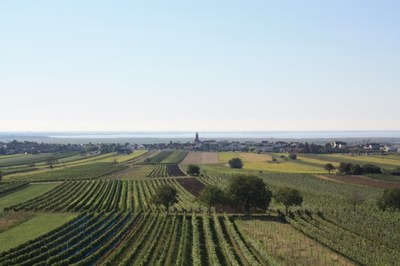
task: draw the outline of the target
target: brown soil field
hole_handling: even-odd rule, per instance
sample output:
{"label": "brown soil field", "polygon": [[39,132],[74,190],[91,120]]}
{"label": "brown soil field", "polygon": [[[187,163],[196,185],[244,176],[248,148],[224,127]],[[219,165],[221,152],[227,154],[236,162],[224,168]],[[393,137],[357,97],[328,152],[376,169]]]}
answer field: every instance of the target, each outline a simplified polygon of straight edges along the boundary
{"label": "brown soil field", "polygon": [[205,185],[201,182],[195,178],[179,178],[181,179],[176,179],[184,188],[195,196],[198,197],[201,191],[204,189]]}
{"label": "brown soil field", "polygon": [[328,175],[323,175],[321,176],[316,176],[319,178],[332,181],[339,182],[349,183],[368,186],[378,188],[384,189],[395,188],[400,188],[400,182],[394,182],[390,181],[378,180],[373,179],[362,176],[354,176],[350,175],[346,176]]}
{"label": "brown soil field", "polygon": [[189,153],[182,162],[181,164],[185,165],[190,164],[217,164],[219,163],[218,154],[215,152],[189,152]]}

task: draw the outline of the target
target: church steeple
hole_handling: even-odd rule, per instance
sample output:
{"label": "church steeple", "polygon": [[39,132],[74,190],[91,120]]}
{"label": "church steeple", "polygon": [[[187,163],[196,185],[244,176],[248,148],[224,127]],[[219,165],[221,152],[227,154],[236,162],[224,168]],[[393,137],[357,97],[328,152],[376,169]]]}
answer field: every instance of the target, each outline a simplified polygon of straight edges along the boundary
{"label": "church steeple", "polygon": [[195,143],[199,143],[200,141],[198,132],[196,132],[195,139]]}

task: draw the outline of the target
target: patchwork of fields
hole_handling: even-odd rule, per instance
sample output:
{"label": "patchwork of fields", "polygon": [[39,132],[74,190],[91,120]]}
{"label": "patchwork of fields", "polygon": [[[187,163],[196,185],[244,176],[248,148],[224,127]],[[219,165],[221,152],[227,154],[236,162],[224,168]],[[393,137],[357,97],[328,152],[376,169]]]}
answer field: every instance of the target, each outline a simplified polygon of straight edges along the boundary
{"label": "patchwork of fields", "polygon": [[[335,182],[317,177],[313,174],[327,174],[323,167],[328,161],[336,166],[343,161],[364,163],[368,162],[391,168],[396,167],[400,161],[397,157],[332,155],[298,155],[297,160],[290,160],[280,154],[260,154],[240,152],[193,152],[166,150],[156,152],[138,151],[128,155],[112,153],[88,156],[74,154],[60,155],[52,169],[45,162],[52,154],[32,155],[0,156],[0,168],[7,171],[26,168],[34,161],[35,166],[30,171],[4,175],[5,182],[0,183],[0,265],[98,265],[326,265],[395,265],[400,259],[400,233],[400,213],[379,211],[375,204],[383,189],[353,184]],[[284,206],[273,201],[267,214],[244,216],[219,213],[207,214],[208,208],[196,198],[205,186],[214,185],[224,188],[232,176],[239,174],[251,174],[260,176],[273,192],[282,187],[298,188],[304,199],[303,205],[292,209],[286,221],[280,217],[285,210]],[[166,215],[165,208],[153,204],[152,198],[159,187],[167,184],[178,190],[178,201],[169,209],[170,214]],[[200,165],[201,173],[199,177],[186,177],[184,171],[189,163]],[[348,198],[355,191],[365,199],[354,212]],[[243,169],[230,169],[226,162],[235,157],[241,158],[244,164]]]}

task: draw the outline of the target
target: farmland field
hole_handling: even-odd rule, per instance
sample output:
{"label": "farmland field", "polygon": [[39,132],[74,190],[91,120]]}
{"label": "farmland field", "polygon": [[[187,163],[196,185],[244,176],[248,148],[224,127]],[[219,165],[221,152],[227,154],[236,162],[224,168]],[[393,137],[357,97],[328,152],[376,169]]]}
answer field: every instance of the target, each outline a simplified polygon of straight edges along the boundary
{"label": "farmland field", "polygon": [[181,163],[182,165],[195,164],[219,164],[218,153],[214,152],[189,152],[189,153]]}
{"label": "farmland field", "polygon": [[0,233],[0,252],[4,251],[17,246],[27,241],[31,240],[60,226],[72,219],[75,218],[76,214],[72,214],[46,213],[39,213],[32,218],[4,232]]}
{"label": "farmland field", "polygon": [[[44,167],[33,172],[6,175],[4,179],[21,181],[0,183],[0,209],[0,239],[5,239],[0,249],[0,265],[31,265],[35,264],[86,265],[295,265],[337,265],[378,264],[394,265],[399,260],[400,224],[400,214],[380,211],[375,204],[383,189],[323,179],[316,176],[327,173],[322,167],[326,162],[339,163],[330,157],[299,155],[297,160],[282,159],[280,154],[259,154],[243,152],[215,153],[172,151],[150,152],[142,151],[128,155],[111,153],[84,158],[74,156],[62,158],[64,164],[51,169]],[[231,208],[225,209],[229,214],[223,214],[224,208],[212,208],[213,213],[207,214],[208,207],[197,198],[206,186],[215,185],[225,189],[231,177],[238,174],[250,174],[260,176],[274,193],[281,187],[297,188],[305,198],[302,206],[291,207],[288,215],[283,215],[285,207],[273,200],[267,213],[245,216],[234,214]],[[178,202],[169,208],[168,216],[165,207],[155,205],[151,199],[161,185],[170,185],[178,191]],[[200,177],[186,177],[178,163],[182,165],[199,164],[201,172]],[[347,198],[356,190],[365,200],[354,212]],[[226,163],[233,157],[242,158],[244,169],[230,169]],[[273,157],[277,158],[277,162],[272,162]]]}

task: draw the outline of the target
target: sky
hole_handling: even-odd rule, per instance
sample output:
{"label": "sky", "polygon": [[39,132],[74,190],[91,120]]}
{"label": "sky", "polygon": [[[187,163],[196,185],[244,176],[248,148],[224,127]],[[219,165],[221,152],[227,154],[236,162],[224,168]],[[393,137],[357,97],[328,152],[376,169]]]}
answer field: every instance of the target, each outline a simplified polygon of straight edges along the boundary
{"label": "sky", "polygon": [[400,130],[400,1],[339,0],[335,1],[144,1],[18,1],[6,0],[0,3],[0,131],[187,131],[318,130]]}

